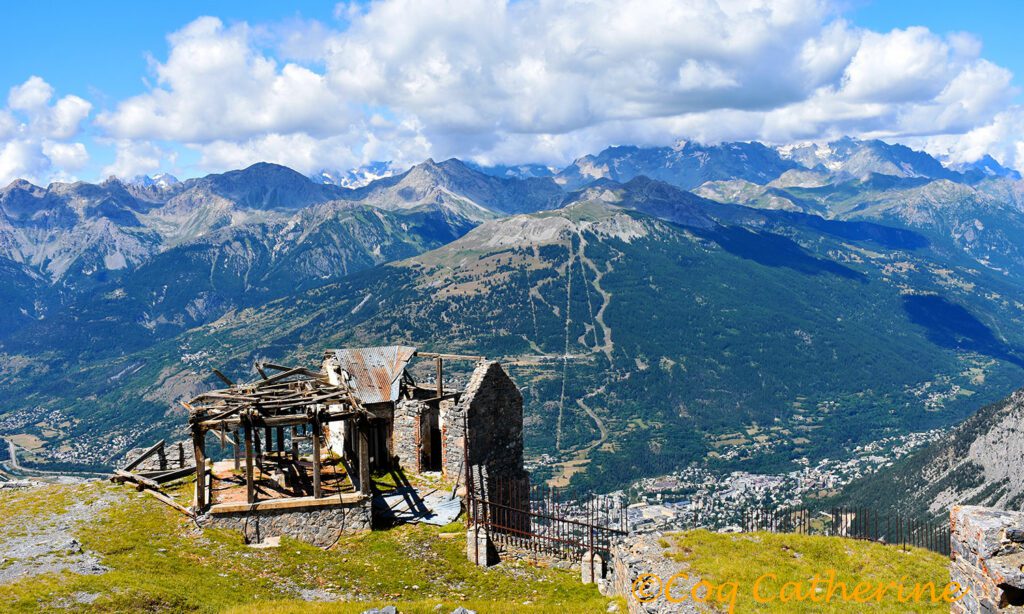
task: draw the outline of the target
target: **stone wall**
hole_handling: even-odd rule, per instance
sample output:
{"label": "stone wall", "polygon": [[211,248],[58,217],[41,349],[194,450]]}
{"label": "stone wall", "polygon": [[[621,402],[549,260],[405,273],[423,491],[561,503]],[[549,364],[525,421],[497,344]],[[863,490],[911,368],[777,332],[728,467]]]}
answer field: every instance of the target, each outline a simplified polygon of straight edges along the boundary
{"label": "stone wall", "polygon": [[420,473],[420,440],[421,418],[428,410],[427,404],[419,400],[406,399],[398,402],[395,406],[392,435],[392,454],[398,457],[400,468],[409,473]]}
{"label": "stone wall", "polygon": [[465,428],[468,422],[469,434],[468,446],[471,465],[485,465],[491,478],[520,478],[523,474],[523,398],[516,385],[497,362],[480,362],[471,376],[467,387],[457,404],[449,408],[442,407],[441,421],[443,425],[442,440],[442,466],[445,477],[451,479],[465,471],[463,453],[465,442]]}
{"label": "stone wall", "polygon": [[220,514],[207,514],[198,520],[203,527],[232,529],[242,531],[247,543],[259,543],[270,537],[285,535],[325,549],[336,543],[343,534],[356,533],[372,529],[371,498],[367,497],[357,503],[301,508]]}
{"label": "stone wall", "polygon": [[973,506],[954,506],[951,511],[951,553],[950,580],[969,590],[963,599],[951,606],[952,613],[1024,613],[1024,512],[1012,512]]}
{"label": "stone wall", "polygon": [[642,602],[633,595],[633,586],[641,575],[653,574],[666,583],[677,572],[687,572],[687,577],[676,580],[672,586],[672,595],[678,598],[690,590],[700,579],[688,569],[686,564],[671,560],[666,555],[666,550],[662,543],[663,536],[660,532],[642,535],[634,535],[622,538],[613,545],[606,579],[598,584],[603,594],[621,596],[626,600],[628,612],[632,614],[646,614],[676,612],[696,613],[714,611],[709,607],[688,600],[678,603],[674,603],[660,596],[648,602]]}

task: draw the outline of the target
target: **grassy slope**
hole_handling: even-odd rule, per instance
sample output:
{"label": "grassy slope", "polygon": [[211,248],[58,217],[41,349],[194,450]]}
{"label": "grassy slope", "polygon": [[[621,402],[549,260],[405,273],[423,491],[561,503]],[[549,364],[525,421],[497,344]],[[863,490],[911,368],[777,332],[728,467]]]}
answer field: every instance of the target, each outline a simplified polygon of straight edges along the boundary
{"label": "grassy slope", "polygon": [[947,602],[931,603],[926,597],[916,604],[901,603],[891,594],[884,595],[881,602],[859,603],[842,601],[838,596],[829,603],[787,602],[758,603],[754,598],[753,587],[758,578],[769,572],[777,574],[777,579],[766,579],[761,585],[761,596],[779,595],[784,583],[794,581],[807,584],[815,574],[824,575],[834,569],[836,582],[847,582],[851,592],[858,582],[869,582],[875,587],[882,583],[903,582],[909,592],[914,583],[934,582],[938,595],[949,581],[948,560],[942,556],[916,547],[903,551],[896,547],[846,539],[803,535],[758,533],[738,535],[716,534],[703,530],[668,536],[663,544],[672,548],[670,557],[688,564],[693,572],[712,583],[737,582],[735,612],[809,613],[825,611],[837,613],[882,612],[948,612],[949,606]]}
{"label": "grassy slope", "polygon": [[[434,607],[442,602],[448,612],[459,604],[487,612],[553,611],[570,612],[605,611],[608,601],[593,588],[580,585],[575,573],[512,564],[488,571],[477,569],[466,560],[464,528],[458,523],[446,527],[410,526],[346,538],[329,552],[285,538],[277,549],[251,549],[242,544],[239,533],[219,530],[197,531],[187,519],[147,496],[117,486],[95,483],[71,488],[54,486],[39,490],[0,493],[0,513],[7,527],[23,526],[52,511],[58,511],[74,500],[91,500],[108,488],[126,491],[125,505],[110,508],[92,523],[73,530],[85,550],[98,553],[109,572],[98,575],[63,574],[38,576],[0,587],[0,610],[18,612],[57,610],[77,592],[102,594],[93,604],[77,606],[87,611],[165,611],[214,612],[301,611],[360,612],[374,605],[399,604],[402,612],[435,612]],[[313,589],[361,600],[357,603],[310,604],[299,599],[300,589]]]}
{"label": "grassy slope", "polygon": [[[110,571],[100,575],[41,575],[0,587],[0,611],[31,612],[62,609],[76,593],[100,593],[92,604],[76,606],[87,611],[292,612],[360,612],[374,605],[397,604],[403,612],[451,611],[459,603],[481,612],[603,612],[609,602],[593,588],[579,585],[576,573],[509,563],[484,572],[465,560],[462,524],[445,527],[411,526],[346,538],[329,552],[285,538],[277,549],[252,549],[243,545],[238,534],[230,531],[196,531],[189,521],[148,497],[122,487],[95,483],[74,487],[54,487],[18,492],[0,492],[0,515],[7,520],[0,530],[0,539],[78,501],[87,502],[113,490],[125,503],[109,509],[88,525],[73,530],[87,552],[96,552]],[[821,612],[821,604],[756,604],[750,589],[760,575],[774,571],[779,579],[767,586],[776,590],[788,580],[806,581],[815,574],[835,569],[837,579],[851,582],[933,582],[941,588],[949,579],[944,557],[915,548],[905,552],[894,547],[834,538],[765,534],[727,535],[698,531],[666,536],[667,554],[710,582],[737,582],[736,612]],[[829,612],[905,612],[907,607],[887,599],[877,605],[832,603]],[[348,597],[348,602],[310,603],[298,598],[303,588]],[[916,612],[947,611],[946,604],[922,604]]]}

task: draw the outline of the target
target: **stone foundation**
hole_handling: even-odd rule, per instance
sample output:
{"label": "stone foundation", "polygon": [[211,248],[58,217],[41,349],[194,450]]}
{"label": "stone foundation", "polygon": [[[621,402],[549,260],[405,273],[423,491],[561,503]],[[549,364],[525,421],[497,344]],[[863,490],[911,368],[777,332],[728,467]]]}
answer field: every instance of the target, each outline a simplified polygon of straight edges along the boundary
{"label": "stone foundation", "polygon": [[371,530],[372,524],[372,511],[371,498],[367,497],[356,503],[349,503],[327,506],[273,510],[263,510],[256,512],[238,512],[207,514],[198,520],[203,527],[232,529],[243,532],[247,543],[259,543],[269,537],[288,536],[322,548],[330,547],[337,542],[342,535]]}
{"label": "stone foundation", "polygon": [[954,506],[951,511],[951,554],[950,579],[969,590],[963,599],[950,607],[952,613],[1024,613],[1024,513],[1004,511],[974,506]]}

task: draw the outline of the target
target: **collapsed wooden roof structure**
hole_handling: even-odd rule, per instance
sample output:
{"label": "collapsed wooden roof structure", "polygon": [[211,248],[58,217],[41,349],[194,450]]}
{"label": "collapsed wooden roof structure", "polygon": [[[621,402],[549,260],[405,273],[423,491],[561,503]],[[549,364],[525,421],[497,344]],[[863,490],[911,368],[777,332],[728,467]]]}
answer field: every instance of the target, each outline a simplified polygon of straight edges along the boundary
{"label": "collapsed wooden roof structure", "polygon": [[[349,420],[358,436],[357,484],[360,495],[368,495],[370,491],[368,448],[366,440],[367,410],[345,378],[331,378],[326,374],[303,368],[291,368],[270,363],[255,365],[261,379],[245,383],[235,383],[218,371],[213,372],[229,386],[202,393],[184,405],[188,411],[196,462],[195,511],[201,512],[209,508],[211,483],[206,461],[206,435],[211,432],[220,439],[222,445],[233,445],[235,469],[239,469],[244,457],[246,500],[249,505],[257,503],[257,488],[254,472],[258,467],[262,475],[265,463],[283,469],[290,463],[293,470],[299,463],[299,443],[312,443],[312,497],[319,500],[322,495],[321,474],[324,424]],[[286,439],[290,439],[290,450],[286,450]]]}

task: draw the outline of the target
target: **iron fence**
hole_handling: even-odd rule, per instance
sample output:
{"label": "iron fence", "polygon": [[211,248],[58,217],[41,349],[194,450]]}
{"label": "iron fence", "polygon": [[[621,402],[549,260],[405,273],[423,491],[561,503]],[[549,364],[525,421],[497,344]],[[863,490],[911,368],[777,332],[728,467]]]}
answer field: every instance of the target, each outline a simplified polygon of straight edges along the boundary
{"label": "iron fence", "polygon": [[947,520],[923,520],[917,517],[883,513],[864,507],[835,507],[816,511],[805,507],[780,509],[752,506],[738,508],[726,514],[718,510],[702,512],[698,510],[674,523],[672,529],[683,530],[701,528],[716,531],[791,533],[851,538],[898,546],[902,548],[917,547],[945,555],[950,555],[950,528]]}
{"label": "iron fence", "polygon": [[620,501],[606,496],[592,496],[581,499],[568,496],[557,489],[531,484],[525,479],[520,480],[498,479],[489,482],[486,488],[471,485],[468,495],[468,521],[487,532],[492,541],[503,546],[540,554],[546,554],[569,560],[578,560],[586,551],[609,555],[613,538],[628,534],[625,510]]}

